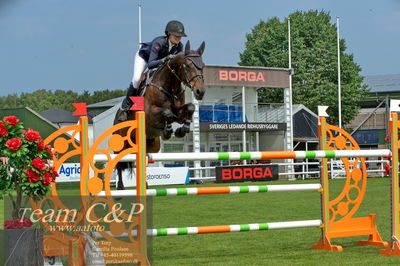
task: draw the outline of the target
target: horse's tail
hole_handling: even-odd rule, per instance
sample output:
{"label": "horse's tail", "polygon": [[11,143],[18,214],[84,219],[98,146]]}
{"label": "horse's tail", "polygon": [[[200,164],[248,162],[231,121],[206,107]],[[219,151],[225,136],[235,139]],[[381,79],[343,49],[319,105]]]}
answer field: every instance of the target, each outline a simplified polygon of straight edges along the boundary
{"label": "horse's tail", "polygon": [[116,169],[119,170],[124,171],[122,170],[127,170],[127,168],[130,172],[131,175],[132,173],[132,172],[135,166],[134,162],[118,162],[116,165]]}

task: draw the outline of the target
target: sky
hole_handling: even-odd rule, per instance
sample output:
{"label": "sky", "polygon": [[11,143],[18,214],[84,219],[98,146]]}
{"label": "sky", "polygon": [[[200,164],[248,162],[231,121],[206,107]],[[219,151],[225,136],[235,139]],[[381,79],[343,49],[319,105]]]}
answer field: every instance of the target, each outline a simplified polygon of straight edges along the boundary
{"label": "sky", "polygon": [[109,89],[126,89],[131,79],[133,66],[133,58],[138,48],[138,5],[141,4],[142,23],[142,42],[150,41],[157,36],[163,35],[166,23],[170,20],[179,20],[184,23],[187,36],[183,41],[190,40],[192,48],[197,48],[203,40],[207,43],[203,58],[206,64],[236,66],[239,61],[239,54],[244,51],[246,36],[261,20],[265,21],[273,17],[278,17],[281,21],[294,11],[323,10],[329,12],[332,18],[332,24],[336,23],[336,17],[340,17],[340,37],[346,41],[347,47],[346,53],[354,55],[354,61],[362,67],[362,76],[371,75],[399,74],[398,64],[400,60],[400,0],[252,0],[242,1],[220,0],[170,0],[166,1],[144,0],[0,0],[0,96],[16,93],[31,92],[40,89],[54,90],[59,89],[79,92]]}

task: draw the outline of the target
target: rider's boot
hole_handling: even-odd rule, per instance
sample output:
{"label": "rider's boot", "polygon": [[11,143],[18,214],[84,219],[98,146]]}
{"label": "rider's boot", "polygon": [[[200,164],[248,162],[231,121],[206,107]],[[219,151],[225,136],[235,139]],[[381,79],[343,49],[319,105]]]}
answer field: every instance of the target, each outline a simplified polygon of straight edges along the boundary
{"label": "rider's boot", "polygon": [[127,94],[123,101],[119,110],[119,114],[117,118],[117,119],[119,122],[123,122],[128,120],[128,112],[131,107],[133,103],[131,99],[129,97],[138,95],[139,91],[137,88],[134,88],[132,83],[130,83]]}

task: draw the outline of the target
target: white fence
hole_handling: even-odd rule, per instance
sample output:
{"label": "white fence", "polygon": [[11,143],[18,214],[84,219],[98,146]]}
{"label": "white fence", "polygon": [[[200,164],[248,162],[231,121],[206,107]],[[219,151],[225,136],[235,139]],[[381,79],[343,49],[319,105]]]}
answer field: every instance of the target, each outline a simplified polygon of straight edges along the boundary
{"label": "white fence", "polygon": [[[309,162],[305,161],[304,162],[286,163],[272,163],[278,165],[280,170],[279,175],[281,177],[285,177],[289,179],[299,179],[320,178],[320,161]],[[215,181],[215,166],[205,166],[203,167],[189,167],[189,171],[191,172],[191,176],[189,179],[192,181]],[[378,160],[366,160],[367,170],[368,177],[384,177],[384,167],[390,161],[383,159]],[[329,173],[331,179],[338,178],[345,178],[346,172],[342,163],[341,160],[330,159],[328,163],[329,167],[328,173]],[[292,165],[295,170],[294,172],[287,172],[286,170],[288,165]],[[195,177],[194,171],[200,171],[200,177]]]}

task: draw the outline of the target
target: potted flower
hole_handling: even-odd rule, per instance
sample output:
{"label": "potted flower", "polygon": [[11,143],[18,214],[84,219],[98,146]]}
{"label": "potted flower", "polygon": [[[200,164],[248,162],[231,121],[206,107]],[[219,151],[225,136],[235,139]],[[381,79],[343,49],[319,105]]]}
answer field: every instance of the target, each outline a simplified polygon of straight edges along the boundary
{"label": "potted flower", "polygon": [[[32,224],[28,217],[23,217],[23,213],[22,209],[29,198],[36,200],[47,194],[51,187],[51,182],[55,181],[57,173],[53,167],[48,163],[53,157],[50,145],[45,145],[38,132],[31,129],[25,129],[22,122],[15,116],[5,116],[0,122],[0,198],[7,197],[6,210],[8,201],[9,202],[11,214],[11,219],[5,221],[4,226],[5,232],[8,239],[9,247],[13,253],[17,250],[20,255],[23,251],[23,256],[15,256],[16,254],[10,254],[8,264],[15,265],[14,258],[18,259],[18,265],[25,265],[21,259],[28,258],[28,265],[41,265],[44,263],[35,264],[35,257],[38,261],[43,260],[41,257],[41,246],[36,250],[31,248],[34,245],[41,244],[41,239],[37,240],[37,236],[41,237],[41,231],[37,228],[31,228]],[[39,254],[28,255],[29,250]],[[20,250],[25,246],[27,250]]]}

